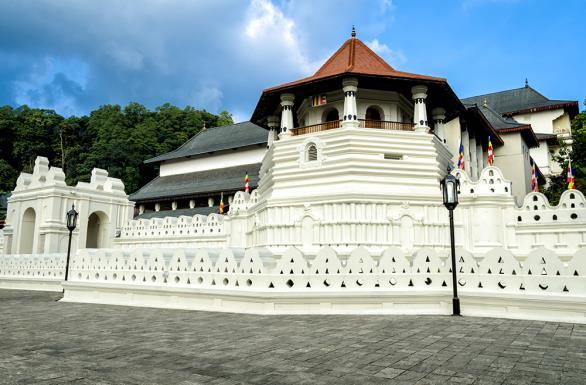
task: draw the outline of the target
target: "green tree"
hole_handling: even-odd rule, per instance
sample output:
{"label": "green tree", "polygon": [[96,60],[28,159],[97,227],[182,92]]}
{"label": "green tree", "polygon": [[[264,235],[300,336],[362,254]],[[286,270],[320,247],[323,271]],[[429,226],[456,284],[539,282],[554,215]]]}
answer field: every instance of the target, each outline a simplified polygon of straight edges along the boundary
{"label": "green tree", "polygon": [[227,111],[221,111],[218,117],[217,126],[222,126],[234,124],[233,118],[231,114]]}
{"label": "green tree", "polygon": [[13,144],[12,155],[22,171],[31,172],[33,167],[36,156],[44,156],[52,160],[54,157],[54,152],[52,144],[53,135],[57,127],[64,118],[51,110],[39,109],[31,109],[25,106],[18,109],[18,119],[13,130],[14,139]]}
{"label": "green tree", "polygon": [[89,181],[91,170],[95,167],[107,170],[111,176],[122,179],[129,193],[135,191],[156,176],[158,171],[155,165],[142,163],[147,159],[173,150],[181,145],[205,126],[212,127],[222,124],[231,124],[231,115],[224,111],[220,116],[188,106],[182,109],[167,103],[152,111],[137,103],[130,103],[123,108],[118,105],[104,105],[93,111],[87,116],[64,118],[51,110],[30,108],[25,106],[14,109],[8,106],[0,107],[0,186],[0,190],[11,191],[20,172],[31,172],[36,156],[46,156],[52,166],[62,167],[66,175],[66,181],[70,186],[80,181]]}
{"label": "green tree", "polygon": [[16,183],[16,179],[18,175],[15,169],[4,159],[0,159],[0,193],[5,192],[12,191]]}
{"label": "green tree", "polygon": [[575,188],[586,194],[586,111],[581,111],[572,121],[572,138],[573,142],[571,147],[566,146],[561,149],[559,154],[553,158],[560,163],[563,170],[561,174],[551,177],[547,188],[544,193],[552,205],[556,205],[559,201],[560,196],[567,188],[567,179],[568,159],[571,159],[575,180]]}

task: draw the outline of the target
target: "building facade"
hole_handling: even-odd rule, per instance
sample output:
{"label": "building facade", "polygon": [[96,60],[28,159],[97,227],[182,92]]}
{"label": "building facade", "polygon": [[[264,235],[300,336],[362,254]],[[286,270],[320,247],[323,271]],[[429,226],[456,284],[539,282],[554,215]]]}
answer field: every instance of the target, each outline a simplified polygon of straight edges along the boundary
{"label": "building facade", "polygon": [[[465,167],[452,171],[460,182],[460,203],[455,212],[455,230],[461,288],[471,314],[586,322],[586,258],[586,198],[577,190],[567,190],[553,208],[542,193],[530,192],[529,170],[538,162],[532,155],[542,142],[531,124],[515,117],[544,111],[505,111],[487,95],[479,102],[459,99],[444,78],[396,71],[353,35],[313,76],[263,90],[250,122],[204,130],[175,151],[147,161],[160,163],[160,175],[130,197],[138,204],[138,216],[131,218],[134,204],[124,193],[122,183],[95,169],[90,183],[67,187],[61,169],[49,168],[46,160],[40,159],[32,175],[22,174],[8,205],[8,225],[5,229],[5,249],[12,255],[0,260],[0,276],[42,280],[46,271],[61,271],[62,257],[38,258],[44,253],[63,252],[64,212],[74,200],[83,212],[69,282],[65,283],[65,300],[275,314],[306,313],[441,313],[449,311],[451,267],[446,262],[450,249],[450,226],[439,183],[461,157]],[[225,216],[218,213],[217,203],[222,194],[230,206]],[[489,136],[495,152],[494,166],[488,164]],[[551,120],[564,129],[567,121],[561,117]],[[109,226],[102,215],[92,222],[93,213],[106,213]],[[250,191],[242,191],[248,173]],[[44,215],[37,226],[36,213]]]}

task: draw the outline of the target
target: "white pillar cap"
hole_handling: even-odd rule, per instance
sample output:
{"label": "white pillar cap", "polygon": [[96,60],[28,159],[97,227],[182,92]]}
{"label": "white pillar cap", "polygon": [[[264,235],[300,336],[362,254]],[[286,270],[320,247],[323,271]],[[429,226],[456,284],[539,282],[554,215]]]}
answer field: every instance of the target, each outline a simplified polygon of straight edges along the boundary
{"label": "white pillar cap", "polygon": [[413,99],[423,98],[424,100],[427,96],[427,93],[428,87],[424,85],[418,85],[411,88],[412,96]]}
{"label": "white pillar cap", "polygon": [[278,128],[279,126],[279,121],[280,121],[279,117],[274,115],[271,115],[267,117],[267,124],[269,128],[274,129]]}
{"label": "white pillar cap", "polygon": [[290,93],[280,94],[281,104],[282,105],[293,105],[294,99],[295,101],[295,95]]}
{"label": "white pillar cap", "polygon": [[437,107],[432,110],[432,116],[433,120],[441,120],[445,119],[446,110],[444,108],[440,107]]}
{"label": "white pillar cap", "polygon": [[356,91],[357,89],[358,84],[358,80],[355,78],[344,78],[342,82],[344,92],[345,91]]}

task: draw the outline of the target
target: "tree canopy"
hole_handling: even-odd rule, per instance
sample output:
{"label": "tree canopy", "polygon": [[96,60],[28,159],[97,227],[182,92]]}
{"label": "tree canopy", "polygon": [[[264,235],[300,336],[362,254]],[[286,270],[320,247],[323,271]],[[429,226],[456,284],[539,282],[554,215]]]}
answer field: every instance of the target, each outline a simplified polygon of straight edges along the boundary
{"label": "tree canopy", "polygon": [[571,159],[575,180],[575,189],[576,189],[586,194],[586,110],[579,113],[572,121],[571,129],[572,131],[572,142],[571,146],[564,146],[554,158],[561,164],[563,172],[559,175],[555,175],[550,178],[548,185],[544,192],[548,198],[549,202],[553,205],[557,204],[561,195],[568,187],[567,180],[568,160]]}
{"label": "tree canopy", "polygon": [[197,133],[204,127],[214,127],[233,123],[231,114],[225,111],[217,115],[188,106],[182,109],[166,103],[152,111],[137,103],[131,103],[124,107],[117,105],[104,105],[93,111],[87,116],[73,116],[66,118],[52,110],[24,107],[13,108],[7,105],[0,108],[0,191],[13,191],[19,172],[32,172],[36,156],[46,156],[50,161],[50,165],[64,168],[67,184],[74,184],[80,181],[89,181],[91,171],[95,166],[109,171],[110,176],[122,179],[128,194],[135,191],[157,175],[158,171],[154,165],[143,164],[144,160],[173,150]]}

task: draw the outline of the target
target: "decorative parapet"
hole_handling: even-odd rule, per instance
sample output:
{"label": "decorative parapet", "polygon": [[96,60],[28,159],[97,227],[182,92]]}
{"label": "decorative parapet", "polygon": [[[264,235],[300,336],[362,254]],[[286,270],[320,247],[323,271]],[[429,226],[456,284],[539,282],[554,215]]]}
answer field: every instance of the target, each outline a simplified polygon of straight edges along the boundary
{"label": "decorative parapet", "polygon": [[586,200],[583,194],[577,190],[568,190],[563,193],[557,206],[551,206],[543,193],[531,193],[526,196],[522,206],[513,211],[516,236],[520,245],[527,249],[544,246],[573,251],[579,248],[586,247]]}
{"label": "decorative parapet", "polygon": [[460,181],[460,192],[462,197],[470,197],[475,198],[481,196],[499,196],[512,197],[512,186],[511,181],[505,179],[500,169],[494,166],[490,166],[483,169],[477,181],[472,181],[467,173],[463,170],[457,169],[454,174]]}
{"label": "decorative parapet", "polygon": [[55,280],[60,281],[64,279],[65,263],[65,254],[58,253],[52,254],[33,254],[11,255],[4,255],[0,256],[0,280],[8,278],[10,279],[43,280]]}
{"label": "decorative parapet", "polygon": [[[49,160],[45,157],[37,156],[32,174],[22,172],[17,180],[16,187],[12,193],[16,193],[27,190],[48,187],[67,187],[74,188],[71,186],[67,186],[62,168],[49,166]],[[78,182],[76,188],[81,190],[100,191],[125,196],[124,185],[120,179],[109,177],[107,171],[101,169],[95,168],[92,170],[90,183]]]}
{"label": "decorative parapet", "polygon": [[222,247],[226,245],[227,239],[227,231],[224,222],[225,216],[213,213],[207,216],[201,215],[159,218],[132,220],[125,226],[121,230],[120,237],[115,239],[116,246],[120,247],[149,244],[155,247],[199,247]]}
{"label": "decorative parapet", "polygon": [[259,195],[258,190],[253,190],[250,194],[243,191],[238,191],[234,196],[234,198],[230,206],[230,210],[228,215],[232,216],[240,214],[246,214],[247,210],[259,203]]}
{"label": "decorative parapet", "polygon": [[560,200],[557,206],[550,206],[547,198],[544,194],[535,192],[527,195],[526,196],[521,207],[517,209],[517,221],[519,225],[526,224],[533,224],[546,223],[558,225],[559,224],[579,224],[582,226],[586,224],[586,200],[583,194],[577,190],[567,190],[561,195]]}
{"label": "decorative parapet", "polygon": [[49,167],[49,162],[47,158],[38,156],[35,160],[35,163],[32,174],[26,173],[21,173],[18,178],[14,192],[17,192],[30,189],[40,188],[48,186],[65,187],[67,186],[65,182],[65,174],[61,168],[53,167]]}
{"label": "decorative parapet", "polygon": [[[398,247],[387,248],[380,256],[373,255],[361,247],[354,249],[347,258],[338,255],[332,248],[324,247],[312,258],[293,247],[278,255],[264,249],[155,249],[114,249],[82,250],[72,259],[70,280],[90,283],[131,284],[147,286],[215,289],[242,292],[252,289],[267,292],[285,292],[292,291],[309,293],[322,291],[346,293],[368,289],[373,294],[390,290],[413,292],[431,290],[451,292],[451,267],[449,259],[442,258],[431,248],[420,249],[412,257],[412,262]],[[586,249],[580,250],[568,263],[564,263],[554,251],[543,248],[534,249],[522,264],[508,250],[496,248],[477,258],[464,249],[457,249],[458,286],[461,293],[478,293],[527,295],[554,295],[586,298]]]}
{"label": "decorative parapet", "polygon": [[102,169],[94,168],[91,173],[90,183],[80,182],[77,183],[76,188],[83,190],[103,191],[109,193],[126,196],[124,189],[124,184],[120,179],[116,178],[109,177],[107,171]]}

